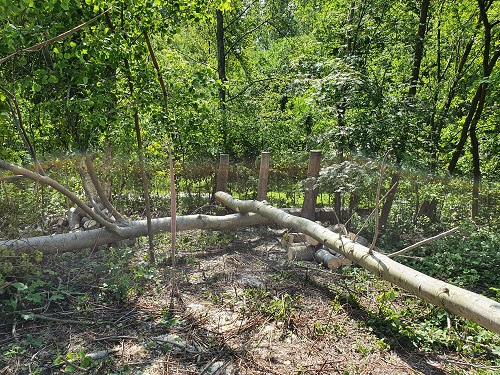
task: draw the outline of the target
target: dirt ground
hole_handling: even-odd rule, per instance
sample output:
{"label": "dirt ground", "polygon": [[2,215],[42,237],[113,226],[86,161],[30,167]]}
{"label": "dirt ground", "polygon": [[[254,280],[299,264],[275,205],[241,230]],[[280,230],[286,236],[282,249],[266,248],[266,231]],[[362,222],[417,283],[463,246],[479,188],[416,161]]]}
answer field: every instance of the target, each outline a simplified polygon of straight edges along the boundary
{"label": "dirt ground", "polygon": [[[0,374],[56,374],[64,372],[98,374],[232,374],[441,374],[500,373],[500,368],[484,366],[474,358],[465,358],[455,353],[428,353],[402,344],[403,337],[386,337],[371,314],[377,307],[376,295],[392,289],[391,285],[368,275],[361,280],[340,270],[329,271],[313,263],[293,263],[287,261],[286,253],[277,240],[282,231],[266,227],[239,229],[229,243],[222,241],[203,248],[180,252],[176,269],[177,291],[172,309],[172,280],[164,258],[161,272],[136,276],[140,282],[133,293],[124,297],[122,302],[105,298],[113,287],[106,287],[98,266],[103,253],[108,250],[95,251],[83,256],[68,254],[49,265],[61,283],[80,283],[80,293],[68,293],[64,298],[64,303],[55,301],[36,313],[38,319],[0,325],[0,343],[3,353],[0,359]],[[201,237],[201,233],[182,233],[180,239]],[[401,297],[412,298],[400,291]]]}

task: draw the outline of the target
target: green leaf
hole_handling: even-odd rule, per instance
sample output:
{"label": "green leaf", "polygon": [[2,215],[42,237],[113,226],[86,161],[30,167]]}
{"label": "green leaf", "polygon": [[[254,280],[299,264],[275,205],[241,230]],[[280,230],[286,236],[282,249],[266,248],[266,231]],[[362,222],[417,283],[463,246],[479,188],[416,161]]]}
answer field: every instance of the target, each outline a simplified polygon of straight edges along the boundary
{"label": "green leaf", "polygon": [[25,314],[21,314],[21,317],[25,320],[33,320],[35,315],[32,313],[27,313]]}
{"label": "green leaf", "polygon": [[72,41],[71,40],[70,45],[73,49],[74,48],[78,45],[74,42]]}
{"label": "green leaf", "polygon": [[89,368],[91,366],[92,362],[92,361],[91,357],[87,356],[86,355],[80,364],[81,367],[85,368]]}
{"label": "green leaf", "polygon": [[14,287],[19,291],[23,291],[28,289],[28,286],[22,283],[18,283],[20,282],[16,283],[13,283],[12,286]]}
{"label": "green leaf", "polygon": [[26,299],[29,301],[36,303],[40,303],[42,300],[42,294],[40,293],[33,293],[28,295],[27,294]]}
{"label": "green leaf", "polygon": [[72,352],[68,352],[66,355],[66,357],[68,360],[72,360],[77,359],[77,355],[76,354]]}

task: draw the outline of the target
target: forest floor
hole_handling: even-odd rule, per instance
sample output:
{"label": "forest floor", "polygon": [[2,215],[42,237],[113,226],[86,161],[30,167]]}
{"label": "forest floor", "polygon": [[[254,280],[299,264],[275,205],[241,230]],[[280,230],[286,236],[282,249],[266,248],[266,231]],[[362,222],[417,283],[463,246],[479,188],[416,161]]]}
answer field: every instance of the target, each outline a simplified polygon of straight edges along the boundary
{"label": "forest floor", "polygon": [[[146,245],[142,242],[130,249],[106,249],[61,255],[44,261],[44,270],[59,283],[59,297],[51,299],[43,309],[32,311],[29,320],[18,319],[14,324],[0,324],[0,374],[57,374],[66,372],[96,374],[354,374],[460,374],[493,373],[500,369],[483,365],[480,359],[465,356],[452,351],[423,351],[410,344],[397,330],[391,330],[390,321],[377,313],[387,305],[394,309],[401,304],[426,311],[426,304],[355,266],[349,266],[349,270],[329,271],[314,263],[287,262],[286,252],[279,244],[280,230],[266,227],[240,229],[229,235],[197,231],[183,232],[178,236],[179,250],[176,270],[177,290],[172,311],[172,280],[167,257],[159,258],[158,267],[151,267],[144,259]],[[168,237],[158,249],[168,251]],[[383,300],[380,295],[398,296]]]}

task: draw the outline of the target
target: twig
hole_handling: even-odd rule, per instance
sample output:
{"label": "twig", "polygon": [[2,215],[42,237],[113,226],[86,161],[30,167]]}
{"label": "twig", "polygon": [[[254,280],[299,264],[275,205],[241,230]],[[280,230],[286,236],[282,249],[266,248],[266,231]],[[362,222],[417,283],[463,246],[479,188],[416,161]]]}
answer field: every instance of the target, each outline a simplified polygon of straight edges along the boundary
{"label": "twig", "polygon": [[135,336],[131,336],[122,335],[118,336],[109,336],[97,338],[96,338],[92,341],[108,341],[106,340],[112,341],[124,339],[135,340],[139,340],[139,338]]}
{"label": "twig", "polygon": [[12,282],[7,282],[1,285],[0,286],[0,291],[7,288],[8,287],[12,284],[14,283]]}
{"label": "twig", "polygon": [[444,361],[443,362],[455,364],[460,366],[464,366],[481,369],[494,370],[500,369],[500,366],[491,365],[491,366],[480,364],[475,364],[463,361],[458,361],[450,359],[441,358],[440,361]]}
{"label": "twig", "polygon": [[[360,235],[361,231],[365,228],[368,221],[374,214],[375,212],[375,208],[374,208],[367,217],[362,225],[360,229],[356,234],[356,237]],[[398,183],[394,183],[390,188],[384,195],[380,200],[380,201],[384,201],[391,192],[396,188],[397,184]]]}
{"label": "twig", "polygon": [[24,49],[18,50],[11,54],[1,59],[0,60],[0,64],[2,64],[6,61],[15,56],[18,55],[30,52],[35,52],[52,43],[60,40],[68,36],[92,23],[98,19],[107,12],[113,8],[111,6],[110,8],[88,21],[81,24],[50,39],[44,41],[40,43]]}
{"label": "twig", "polygon": [[409,246],[403,249],[398,251],[391,254],[388,254],[387,257],[391,258],[402,255],[403,254],[413,249],[424,245],[446,236],[458,230],[458,226],[449,230],[432,237],[423,240]]}
{"label": "twig", "polygon": [[25,177],[21,175],[12,175],[10,176],[0,177],[0,182],[7,181],[16,181]]}
{"label": "twig", "polygon": [[91,321],[82,321],[76,320],[64,319],[56,318],[38,314],[35,314],[33,318],[43,320],[50,321],[65,324],[73,324],[90,325],[95,323]]}
{"label": "twig", "polygon": [[73,367],[73,368],[83,372],[87,372],[90,370],[85,368],[84,368],[80,366],[75,363],[70,361],[65,358],[63,357],[65,356],[60,356],[61,361],[65,363],[67,365]]}

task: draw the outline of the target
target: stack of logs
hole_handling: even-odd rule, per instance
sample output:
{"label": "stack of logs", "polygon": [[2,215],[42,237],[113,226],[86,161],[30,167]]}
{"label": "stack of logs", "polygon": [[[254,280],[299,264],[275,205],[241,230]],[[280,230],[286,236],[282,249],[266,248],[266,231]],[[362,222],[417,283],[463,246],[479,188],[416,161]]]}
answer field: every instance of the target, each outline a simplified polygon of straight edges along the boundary
{"label": "stack of logs", "polygon": [[[83,209],[79,207],[72,207],[67,211],[65,216],[58,218],[52,225],[53,230],[58,233],[67,230],[71,231],[84,230],[91,230],[100,227],[100,224],[93,219],[89,217]],[[93,208],[91,209],[100,215],[110,219],[114,220],[112,216],[111,217],[107,209],[100,203],[96,203],[93,207],[90,203],[89,206]]]}
{"label": "stack of logs", "polygon": [[[335,253],[321,245],[318,241],[311,237],[302,233],[286,233],[282,239],[282,244],[287,251],[289,261],[310,261],[314,260],[326,267],[330,269],[336,269],[343,266],[352,264],[352,261],[339,254]],[[341,225],[334,225],[327,228],[331,231],[337,233],[341,236],[352,241],[360,244],[369,248],[370,244],[365,238],[355,234],[346,230],[345,226]]]}

